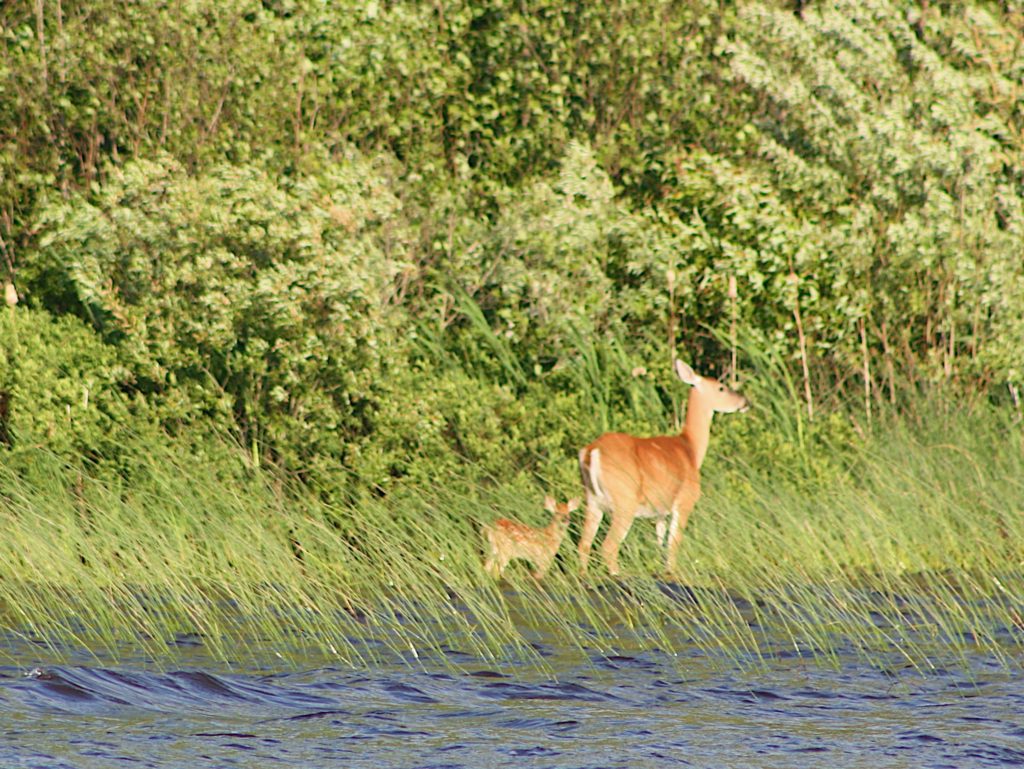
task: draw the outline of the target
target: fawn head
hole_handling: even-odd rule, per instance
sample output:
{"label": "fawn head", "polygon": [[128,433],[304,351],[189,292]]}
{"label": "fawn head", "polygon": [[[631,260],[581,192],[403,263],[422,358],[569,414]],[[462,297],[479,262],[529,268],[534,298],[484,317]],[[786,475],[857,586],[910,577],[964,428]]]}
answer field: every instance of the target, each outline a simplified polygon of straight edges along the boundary
{"label": "fawn head", "polygon": [[546,510],[553,514],[552,522],[556,522],[561,526],[567,526],[570,518],[570,514],[579,507],[580,500],[576,498],[572,499],[565,503],[559,503],[552,497],[549,494],[545,499],[544,505]]}

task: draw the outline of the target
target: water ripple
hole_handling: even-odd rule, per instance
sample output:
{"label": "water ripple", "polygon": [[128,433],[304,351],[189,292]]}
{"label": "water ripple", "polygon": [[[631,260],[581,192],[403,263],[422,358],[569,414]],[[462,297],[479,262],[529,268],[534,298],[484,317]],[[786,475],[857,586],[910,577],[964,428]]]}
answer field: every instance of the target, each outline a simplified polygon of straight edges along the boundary
{"label": "water ripple", "polygon": [[1010,673],[997,675],[981,663],[973,680],[962,671],[924,674],[880,670],[850,662],[835,671],[796,663],[755,673],[712,668],[697,651],[683,663],[653,652],[609,658],[606,663],[562,670],[557,681],[530,677],[529,671],[481,666],[474,672],[431,671],[395,665],[360,671],[331,668],[249,674],[223,669],[155,671],[143,666],[50,665],[24,672],[0,667],[0,765],[99,769],[128,762],[159,769],[184,766],[300,767],[340,766],[375,769],[381,766],[468,767],[522,763],[545,767],[638,767],[675,765],[718,767],[840,765],[857,768],[1015,766],[1024,762],[1024,683]]}

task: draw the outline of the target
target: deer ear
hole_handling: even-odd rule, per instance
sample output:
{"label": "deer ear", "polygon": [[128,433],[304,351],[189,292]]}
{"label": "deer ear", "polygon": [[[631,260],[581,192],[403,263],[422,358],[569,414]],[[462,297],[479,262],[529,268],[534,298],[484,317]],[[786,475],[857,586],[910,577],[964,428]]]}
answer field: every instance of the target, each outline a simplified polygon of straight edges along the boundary
{"label": "deer ear", "polygon": [[568,511],[572,512],[579,508],[580,503],[580,499],[576,498],[568,500],[567,507]]}
{"label": "deer ear", "polygon": [[555,512],[556,508],[556,502],[554,498],[549,495],[545,497],[544,504],[545,509],[550,512]]}
{"label": "deer ear", "polygon": [[676,358],[674,366],[676,374],[683,382],[692,386],[696,386],[700,382],[700,377],[696,373],[689,365]]}

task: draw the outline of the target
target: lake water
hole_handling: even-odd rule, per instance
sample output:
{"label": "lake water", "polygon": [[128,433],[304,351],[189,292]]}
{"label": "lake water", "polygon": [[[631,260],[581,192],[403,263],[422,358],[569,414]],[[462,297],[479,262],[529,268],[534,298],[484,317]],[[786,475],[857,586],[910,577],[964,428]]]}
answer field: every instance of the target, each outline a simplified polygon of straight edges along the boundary
{"label": "lake water", "polygon": [[298,660],[242,669],[211,660],[196,639],[183,639],[172,666],[162,669],[142,658],[106,663],[75,650],[60,664],[48,663],[43,649],[9,634],[2,645],[12,664],[0,667],[0,767],[97,769],[118,766],[163,767],[632,767],[938,767],[1017,766],[1024,763],[1024,683],[1014,671],[983,657],[926,673],[902,667],[880,668],[840,655],[836,668],[780,653],[765,668],[745,669],[709,659],[699,649],[676,657],[653,651],[616,656],[563,656],[557,648],[536,647],[557,674],[554,680],[525,667],[501,666],[454,652],[446,662],[398,661],[358,671]]}

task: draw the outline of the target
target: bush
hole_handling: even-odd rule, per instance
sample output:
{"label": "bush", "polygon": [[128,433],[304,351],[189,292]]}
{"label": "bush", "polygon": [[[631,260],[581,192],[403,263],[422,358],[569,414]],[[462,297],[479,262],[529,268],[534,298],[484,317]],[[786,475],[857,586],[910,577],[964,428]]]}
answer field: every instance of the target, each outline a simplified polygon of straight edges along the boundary
{"label": "bush", "polygon": [[81,458],[105,458],[114,461],[121,457],[127,434],[150,431],[152,424],[136,412],[122,390],[130,381],[130,371],[118,363],[116,349],[104,343],[94,331],[73,316],[55,318],[46,311],[17,307],[0,311],[0,393],[6,394],[7,410],[0,432],[5,437],[7,461],[15,462],[42,446],[66,460],[77,463]]}
{"label": "bush", "polygon": [[65,294],[77,314],[89,321],[131,375],[124,377],[132,395],[143,397],[161,423],[172,429],[231,428],[256,461],[268,461],[301,475],[345,453],[348,444],[368,435],[374,410],[385,386],[387,365],[400,353],[401,343],[383,300],[397,262],[387,254],[381,234],[397,206],[381,167],[357,158],[323,162],[318,175],[291,180],[273,178],[254,167],[221,165],[194,175],[166,155],[154,161],[137,161],[110,170],[108,181],[94,193],[51,202],[40,215],[42,253],[29,287],[45,298]]}

